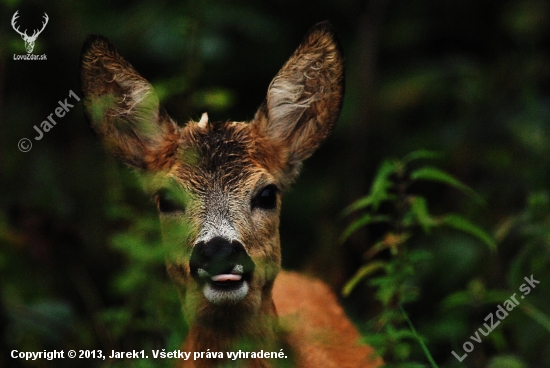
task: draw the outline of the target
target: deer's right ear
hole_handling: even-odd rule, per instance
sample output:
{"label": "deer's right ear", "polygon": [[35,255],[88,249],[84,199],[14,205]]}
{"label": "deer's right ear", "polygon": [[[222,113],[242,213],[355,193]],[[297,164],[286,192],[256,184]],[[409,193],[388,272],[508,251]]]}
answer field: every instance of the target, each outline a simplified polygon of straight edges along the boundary
{"label": "deer's right ear", "polygon": [[268,89],[267,98],[256,114],[253,124],[269,138],[283,147],[286,152],[285,172],[287,180],[292,181],[298,174],[302,161],[308,158],[319,146],[331,131],[341,109],[344,87],[344,76],[343,57],[332,26],[326,21],[318,24],[311,29],[297,49],[272,81]]}
{"label": "deer's right ear", "polygon": [[177,147],[179,132],[177,125],[165,114],[160,114],[158,98],[151,84],[138,74],[134,69],[116,50],[106,38],[96,35],[90,35],[83,46],[81,61],[81,80],[86,114],[93,129],[108,151],[123,162],[131,166],[141,169],[161,168],[169,162]]}

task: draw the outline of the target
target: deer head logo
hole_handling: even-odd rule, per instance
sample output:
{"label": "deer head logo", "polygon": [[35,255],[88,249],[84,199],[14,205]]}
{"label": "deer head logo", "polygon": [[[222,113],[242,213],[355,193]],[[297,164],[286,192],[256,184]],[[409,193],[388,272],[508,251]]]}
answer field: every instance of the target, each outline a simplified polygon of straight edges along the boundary
{"label": "deer head logo", "polygon": [[49,20],[48,15],[44,12],[44,21],[40,30],[34,30],[31,36],[27,35],[26,30],[23,32],[19,31],[19,27],[16,24],[16,20],[19,16],[17,10],[12,18],[11,24],[13,28],[17,33],[21,35],[25,43],[25,47],[28,54],[32,53],[35,43],[36,39],[45,28]]}

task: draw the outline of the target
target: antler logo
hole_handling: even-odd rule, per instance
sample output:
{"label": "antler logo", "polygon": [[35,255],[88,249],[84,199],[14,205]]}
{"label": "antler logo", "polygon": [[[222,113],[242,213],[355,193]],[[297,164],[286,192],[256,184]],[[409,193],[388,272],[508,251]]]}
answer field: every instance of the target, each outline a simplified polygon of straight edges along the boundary
{"label": "antler logo", "polygon": [[28,54],[32,53],[35,43],[37,38],[47,25],[49,19],[47,14],[44,12],[44,21],[40,30],[35,30],[31,36],[27,35],[27,29],[23,32],[19,31],[19,27],[16,25],[16,21],[19,16],[17,10],[12,18],[11,24],[13,28],[17,33],[21,35],[25,43],[25,47]]}

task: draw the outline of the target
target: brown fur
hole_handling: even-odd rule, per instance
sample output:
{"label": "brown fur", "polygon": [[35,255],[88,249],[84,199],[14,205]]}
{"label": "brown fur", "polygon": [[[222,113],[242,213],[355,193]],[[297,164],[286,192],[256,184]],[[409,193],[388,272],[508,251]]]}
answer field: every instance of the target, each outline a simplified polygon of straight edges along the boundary
{"label": "brown fur", "polygon": [[273,291],[273,298],[281,323],[288,331],[288,344],[294,347],[297,354],[297,367],[351,368],[356,367],[376,367],[381,365],[381,360],[377,358],[373,349],[359,343],[360,336],[356,329],[347,318],[334,293],[324,284],[320,280],[311,279],[293,272],[281,272],[276,279]]}
{"label": "brown fur", "polygon": [[[279,225],[281,194],[297,177],[302,161],[309,157],[330,133],[339,113],[343,95],[343,59],[329,23],[321,23],[312,29],[269,86],[266,99],[250,123],[209,123],[205,115],[199,123],[191,122],[181,129],[161,110],[152,86],[134,70],[105,38],[91,35],[84,46],[81,69],[86,112],[93,129],[108,151],[127,164],[141,170],[145,188],[158,201],[164,240],[170,251],[167,261],[167,270],[179,291],[190,330],[182,351],[224,352],[242,349],[250,351],[283,351],[290,357],[285,360],[250,359],[237,361],[238,366],[255,367],[270,367],[289,362],[298,367],[375,367],[382,363],[374,358],[371,348],[358,345],[359,334],[347,318],[330,289],[320,282],[293,273],[281,272]],[[254,264],[245,294],[239,298],[221,302],[207,297],[202,284],[191,273],[190,259],[195,245],[215,237],[239,241]],[[254,208],[253,201],[267,187],[276,188],[275,208]],[[231,361],[204,360],[182,362],[183,367],[216,367]],[[171,211],[162,210],[162,193],[169,193],[173,207]]]}

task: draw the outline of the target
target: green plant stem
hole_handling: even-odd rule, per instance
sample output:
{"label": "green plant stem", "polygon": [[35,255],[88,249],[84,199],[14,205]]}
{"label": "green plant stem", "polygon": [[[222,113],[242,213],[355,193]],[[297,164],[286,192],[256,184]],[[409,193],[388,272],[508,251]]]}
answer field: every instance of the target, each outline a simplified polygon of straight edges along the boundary
{"label": "green plant stem", "polygon": [[419,343],[426,357],[430,363],[433,368],[439,368],[438,366],[431,355],[427,347],[420,336],[417,332],[404,309],[400,303],[399,307],[412,332]]}

